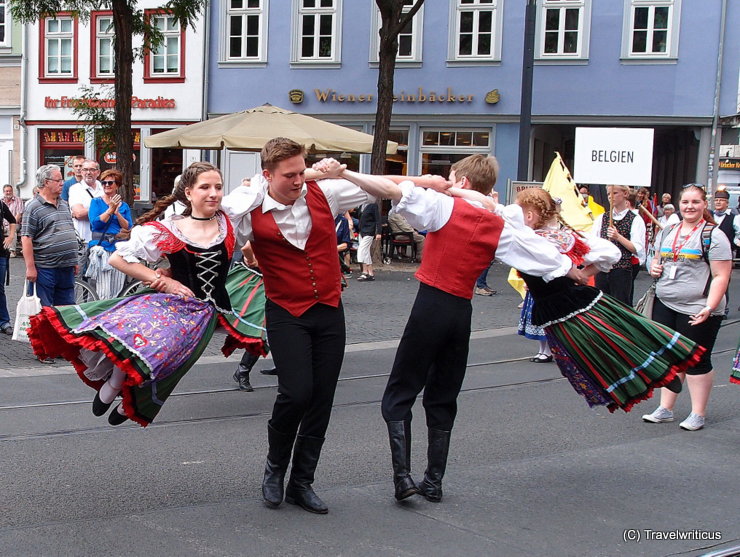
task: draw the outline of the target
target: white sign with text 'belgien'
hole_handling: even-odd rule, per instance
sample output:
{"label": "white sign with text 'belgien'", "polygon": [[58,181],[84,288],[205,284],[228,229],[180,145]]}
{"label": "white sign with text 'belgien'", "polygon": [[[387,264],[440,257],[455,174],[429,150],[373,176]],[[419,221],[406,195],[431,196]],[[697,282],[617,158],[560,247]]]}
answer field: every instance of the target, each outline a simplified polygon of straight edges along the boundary
{"label": "white sign with text 'belgien'", "polygon": [[654,130],[643,128],[576,128],[575,140],[574,179],[578,184],[608,184],[651,187]]}

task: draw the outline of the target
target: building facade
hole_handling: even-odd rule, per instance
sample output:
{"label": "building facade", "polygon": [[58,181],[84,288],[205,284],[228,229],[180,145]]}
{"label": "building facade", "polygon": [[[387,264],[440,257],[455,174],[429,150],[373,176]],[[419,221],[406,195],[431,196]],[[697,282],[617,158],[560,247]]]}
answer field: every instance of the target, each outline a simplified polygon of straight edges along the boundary
{"label": "building facade", "polygon": [[21,94],[22,88],[21,80],[22,52],[21,48],[23,31],[21,26],[13,23],[11,18],[8,2],[0,0],[0,185],[10,184],[15,186],[20,178],[22,170],[21,165],[21,155],[17,147],[20,143]]}
{"label": "building facade", "polygon": [[[24,137],[20,148],[24,150],[27,170],[21,189],[23,197],[30,197],[36,168],[41,165],[53,163],[64,167],[65,178],[73,173],[70,164],[72,156],[82,154],[99,162],[102,170],[115,165],[115,152],[101,138],[95,127],[89,125],[79,107],[113,108],[116,71],[114,65],[112,11],[93,11],[84,21],[72,14],[62,12],[25,27],[23,78],[25,85],[22,101],[24,117],[22,122]],[[176,26],[173,17],[156,9],[162,3],[150,1],[138,4],[164,35],[164,45],[133,62],[132,122],[135,156],[135,177],[137,197],[144,200],[169,193],[177,176],[185,164],[200,158],[200,151],[150,150],[141,147],[143,139],[150,135],[201,120],[204,113],[204,90],[205,16],[192,28],[182,29]],[[134,48],[141,48],[142,37],[134,37]]]}
{"label": "building facade", "polygon": [[[740,37],[740,4],[723,0],[621,0],[598,2],[591,0],[538,0],[529,171],[529,180],[543,180],[556,150],[572,165],[576,126],[655,128],[653,176],[651,187],[658,191],[676,191],[683,182],[707,182],[712,145],[737,144],[737,131]],[[428,0],[399,38],[391,138],[403,145],[398,155],[389,157],[388,170],[404,173],[446,173],[454,161],[475,152],[495,154],[502,166],[498,189],[502,192],[508,179],[516,179],[526,2],[507,0]],[[211,3],[208,51],[208,117],[212,117],[269,103],[372,133],[377,95],[377,57],[379,17],[374,1],[329,0],[226,0]],[[253,156],[227,152],[217,155],[231,186],[257,167]],[[726,3],[725,32],[721,34],[722,4]],[[355,163],[367,171],[368,156]],[[718,62],[721,43],[724,54],[719,73]],[[715,89],[719,94],[715,111]]]}

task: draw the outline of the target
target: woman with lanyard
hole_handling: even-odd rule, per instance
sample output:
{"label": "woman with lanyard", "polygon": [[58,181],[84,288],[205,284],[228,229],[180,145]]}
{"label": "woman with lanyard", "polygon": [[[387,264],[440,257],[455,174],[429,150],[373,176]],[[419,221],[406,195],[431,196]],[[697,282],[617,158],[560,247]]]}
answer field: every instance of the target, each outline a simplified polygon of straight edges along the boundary
{"label": "woman with lanyard", "polygon": [[[707,209],[706,193],[700,185],[690,184],[683,188],[680,198],[680,211],[683,218],[679,224],[663,229],[656,241],[656,255],[651,264],[650,273],[657,280],[655,301],[652,318],[676,330],[707,349],[698,364],[684,373],[691,399],[692,409],[688,417],[679,424],[682,429],[693,431],[704,427],[707,405],[713,382],[711,354],[722,321],[725,305],[725,296],[732,268],[732,256],[729,242],[723,232],[716,227]],[[678,395],[662,388],[660,405],[655,411],[642,417],[645,422],[661,423],[674,421],[673,408]]]}

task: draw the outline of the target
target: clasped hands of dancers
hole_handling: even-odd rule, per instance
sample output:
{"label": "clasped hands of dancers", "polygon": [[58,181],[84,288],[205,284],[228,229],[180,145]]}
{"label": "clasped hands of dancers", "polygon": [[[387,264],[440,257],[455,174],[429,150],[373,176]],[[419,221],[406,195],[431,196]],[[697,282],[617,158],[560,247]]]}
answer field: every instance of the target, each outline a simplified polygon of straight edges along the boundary
{"label": "clasped hands of dancers", "polygon": [[[150,424],[177,383],[197,360],[219,324],[227,329],[226,356],[239,347],[264,355],[266,329],[278,375],[278,393],[268,428],[268,450],[262,489],[266,505],[277,508],[284,500],[321,515],[329,510],[312,489],[344,352],[345,330],[333,216],[376,197],[386,197],[414,228],[428,230],[424,258],[417,273],[419,290],[397,352],[381,404],[388,431],[396,500],[420,494],[430,501],[440,502],[457,402],[467,363],[474,280],[495,257],[520,271],[534,299],[533,322],[544,329],[562,373],[589,404],[628,410],[659,386],[674,386],[676,374],[697,360],[703,349],[679,334],[649,320],[584,283],[589,275],[611,266],[620,253],[609,242],[587,239],[567,228],[557,236],[534,230],[549,219],[552,200],[544,191],[505,208],[489,197],[499,170],[494,157],[475,154],[452,165],[449,181],[437,176],[374,176],[352,172],[331,158],[306,169],[304,147],[286,138],[275,138],[261,150],[263,172],[224,198],[221,171],[208,163],[194,163],[186,169],[174,193],[159,200],[137,223],[128,242],[119,244],[109,263],[128,275],[148,283],[153,290],[130,297],[63,307],[47,307],[33,319],[28,333],[37,356],[68,358],[84,382],[97,390],[92,413],[103,416],[120,392],[123,400],[107,418],[114,426],[130,418],[143,426]],[[427,467],[419,485],[411,477],[411,409],[421,389],[428,432]],[[263,277],[233,277],[228,269],[235,242],[250,242],[261,263]],[[154,221],[176,199],[186,205],[185,214]],[[138,261],[153,263],[161,257],[169,259],[170,275],[150,269]],[[284,478],[292,461],[287,488]]]}

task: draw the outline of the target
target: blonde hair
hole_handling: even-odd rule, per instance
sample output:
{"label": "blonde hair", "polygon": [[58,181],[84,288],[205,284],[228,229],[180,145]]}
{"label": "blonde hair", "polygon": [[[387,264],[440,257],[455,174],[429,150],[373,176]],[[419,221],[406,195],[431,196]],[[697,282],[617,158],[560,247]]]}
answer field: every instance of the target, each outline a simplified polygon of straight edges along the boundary
{"label": "blonde hair", "polygon": [[472,189],[486,195],[490,193],[496,182],[499,170],[499,166],[495,157],[488,155],[476,154],[467,157],[455,163],[451,167],[451,171],[455,171],[455,176],[458,180],[464,177],[469,181]]}

